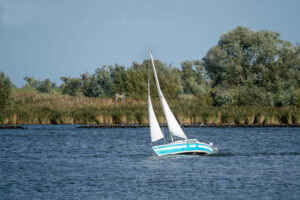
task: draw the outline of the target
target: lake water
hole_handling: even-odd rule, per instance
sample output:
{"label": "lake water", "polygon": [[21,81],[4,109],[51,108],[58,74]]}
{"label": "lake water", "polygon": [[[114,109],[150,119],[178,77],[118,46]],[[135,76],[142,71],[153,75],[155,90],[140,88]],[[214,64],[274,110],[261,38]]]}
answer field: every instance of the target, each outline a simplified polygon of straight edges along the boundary
{"label": "lake water", "polygon": [[39,126],[30,126],[25,130],[0,130],[0,200],[13,199],[31,200],[36,199],[157,199],[300,199],[300,128],[186,128],[185,131],[190,138],[197,137],[200,141],[207,142],[213,141],[219,150],[218,154],[210,156],[197,156],[185,155],[158,157],[154,156],[150,147],[150,137],[148,128],[127,129],[80,129],[72,125],[43,125]]}

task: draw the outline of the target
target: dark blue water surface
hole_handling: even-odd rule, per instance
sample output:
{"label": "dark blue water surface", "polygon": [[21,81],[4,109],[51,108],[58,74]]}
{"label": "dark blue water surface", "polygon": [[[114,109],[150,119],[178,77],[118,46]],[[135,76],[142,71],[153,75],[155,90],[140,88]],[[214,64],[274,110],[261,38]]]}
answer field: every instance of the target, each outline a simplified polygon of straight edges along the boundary
{"label": "dark blue water surface", "polygon": [[59,126],[47,125],[43,126],[27,126],[28,130],[0,130],[0,200],[13,199],[108,199],[300,199],[300,128],[185,128],[188,137],[193,138],[197,137],[200,141],[207,142],[212,141],[219,148],[219,153],[212,156],[189,156],[185,155],[158,157],[154,156],[150,147],[150,137],[148,128],[127,129],[80,129],[75,126],[69,125]]}

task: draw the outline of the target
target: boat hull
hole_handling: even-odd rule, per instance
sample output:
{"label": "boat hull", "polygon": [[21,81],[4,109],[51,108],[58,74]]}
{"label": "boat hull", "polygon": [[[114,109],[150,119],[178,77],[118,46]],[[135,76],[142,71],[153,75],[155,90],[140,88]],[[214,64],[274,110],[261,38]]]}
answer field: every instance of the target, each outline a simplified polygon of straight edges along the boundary
{"label": "boat hull", "polygon": [[214,153],[214,151],[215,151],[213,147],[207,144],[203,143],[171,143],[169,144],[151,147],[156,154],[158,156],[170,155],[175,154],[194,154],[205,155]]}

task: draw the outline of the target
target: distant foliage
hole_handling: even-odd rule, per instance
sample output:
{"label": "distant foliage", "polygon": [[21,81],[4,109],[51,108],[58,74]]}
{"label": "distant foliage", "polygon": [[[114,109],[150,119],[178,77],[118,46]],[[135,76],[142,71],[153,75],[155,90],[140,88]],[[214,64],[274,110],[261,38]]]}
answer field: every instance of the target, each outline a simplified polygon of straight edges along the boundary
{"label": "distant foliage", "polygon": [[65,83],[61,84],[60,88],[62,89],[62,93],[65,94],[67,94],[71,96],[77,96],[81,95],[82,86],[82,82],[81,79],[77,78],[61,77],[61,80]]}
{"label": "distant foliage", "polygon": [[[202,60],[185,61],[181,63],[181,68],[174,67],[155,59],[155,63],[161,88],[165,96],[169,100],[181,100],[184,104],[189,98],[203,106],[210,106],[210,105],[221,106],[300,106],[300,44],[293,45],[288,41],[282,40],[279,33],[265,30],[256,32],[244,27],[238,27],[233,30],[221,36],[217,44],[210,49]],[[148,58],[141,63],[134,62],[130,67],[121,66],[117,64],[105,66],[98,68],[91,74],[87,73],[81,74],[79,78],[65,77],[60,77],[63,82],[60,86],[62,93],[72,96],[81,96],[99,98],[110,98],[117,94],[124,94],[128,97],[135,99],[146,99],[147,93],[147,85],[149,70],[151,74],[150,78],[151,82],[150,92],[152,97],[157,97],[157,90],[150,61]],[[25,77],[26,83],[25,87],[35,88],[41,92],[47,93],[57,86],[48,79],[39,82],[32,77]]]}
{"label": "distant foliage", "polygon": [[[96,69],[94,74],[81,74],[80,78],[61,77],[61,79],[64,83],[60,87],[62,90],[63,94],[67,94],[73,96],[83,95],[87,97],[98,97],[102,98],[107,97],[111,97],[117,93],[125,93],[127,97],[132,97],[137,99],[146,98],[147,92],[147,84],[150,65],[150,60],[146,60],[141,64],[134,62],[131,67],[126,69],[124,66],[114,65],[105,66]],[[158,75],[161,83],[161,87],[167,97],[173,98],[182,92],[181,79],[181,75],[180,71],[159,61],[155,61],[157,69],[160,73]],[[152,96],[157,96],[157,92],[154,83],[154,78],[152,70],[151,72],[151,80],[152,84],[151,89]]]}
{"label": "distant foliage", "polygon": [[9,78],[10,77],[5,76],[4,72],[1,72],[0,75],[0,110],[2,110],[9,105],[11,92],[12,92],[12,84]]}
{"label": "distant foliage", "polygon": [[82,88],[81,89],[85,97],[107,97],[112,95],[112,82],[109,70],[105,65],[104,67],[96,69],[94,74],[90,75],[86,73],[81,75]]}
{"label": "distant foliage", "polygon": [[37,90],[44,93],[48,93],[57,86],[56,85],[55,83],[50,81],[50,79],[46,78],[48,79],[46,79],[43,81],[39,82],[38,87],[37,85]]}
{"label": "distant foliage", "polygon": [[[127,70],[127,94],[131,97],[146,98],[147,94],[147,86],[149,70],[151,69],[151,65],[150,60],[144,60],[143,64],[139,64],[135,62],[131,68]],[[174,68],[163,63],[155,59],[155,64],[158,72],[158,76],[160,83],[161,88],[164,92],[165,96],[169,98],[176,98],[182,91],[180,73],[178,69]],[[151,83],[151,96],[157,96],[157,90],[155,85],[155,81],[152,69],[150,72]]]}
{"label": "distant foliage", "polygon": [[24,79],[27,83],[23,86],[28,88],[30,88],[28,87],[35,88],[38,86],[38,81],[36,80],[32,77],[30,77],[26,76],[25,78],[24,76]]}
{"label": "distant foliage", "polygon": [[296,105],[299,100],[298,94],[300,86],[300,45],[293,46],[290,42],[279,39],[280,34],[276,32],[264,31],[255,32],[245,27],[238,27],[230,32],[222,35],[217,45],[213,47],[209,50],[204,58],[204,65],[212,82],[213,89],[212,94],[216,105],[256,105],[285,106]]}
{"label": "distant foliage", "polygon": [[204,105],[211,105],[212,103],[212,99],[210,96],[210,91],[211,85],[210,85],[207,73],[205,70],[203,61],[199,60],[195,60],[197,61],[186,61],[181,63],[182,70],[181,72],[181,76],[184,94],[192,94],[196,96],[200,102]]}
{"label": "distant foliage", "polygon": [[45,93],[49,93],[52,89],[56,88],[56,84],[55,82],[51,82],[50,79],[47,78],[43,81],[39,81],[35,79],[32,77],[27,77],[27,76],[23,78],[27,83],[23,86],[26,88],[34,88],[38,90],[40,92]]}

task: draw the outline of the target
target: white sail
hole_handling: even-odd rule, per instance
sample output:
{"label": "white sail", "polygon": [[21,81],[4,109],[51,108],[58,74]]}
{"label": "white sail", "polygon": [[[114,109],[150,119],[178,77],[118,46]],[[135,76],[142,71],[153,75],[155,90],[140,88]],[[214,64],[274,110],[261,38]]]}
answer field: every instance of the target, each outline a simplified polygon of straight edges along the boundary
{"label": "white sail", "polygon": [[164,136],[159,125],[154,112],[151,101],[150,92],[150,82],[148,79],[148,107],[149,123],[150,127],[151,141],[154,142],[163,138],[164,138]]}
{"label": "white sail", "polygon": [[150,52],[151,61],[155,77],[156,83],[157,88],[159,96],[163,109],[167,122],[169,131],[171,136],[171,140],[173,141],[173,135],[180,137],[184,139],[188,139],[187,138],[179,124],[176,119],[168,105],[161,91],[155,67],[154,62],[151,51]]}

